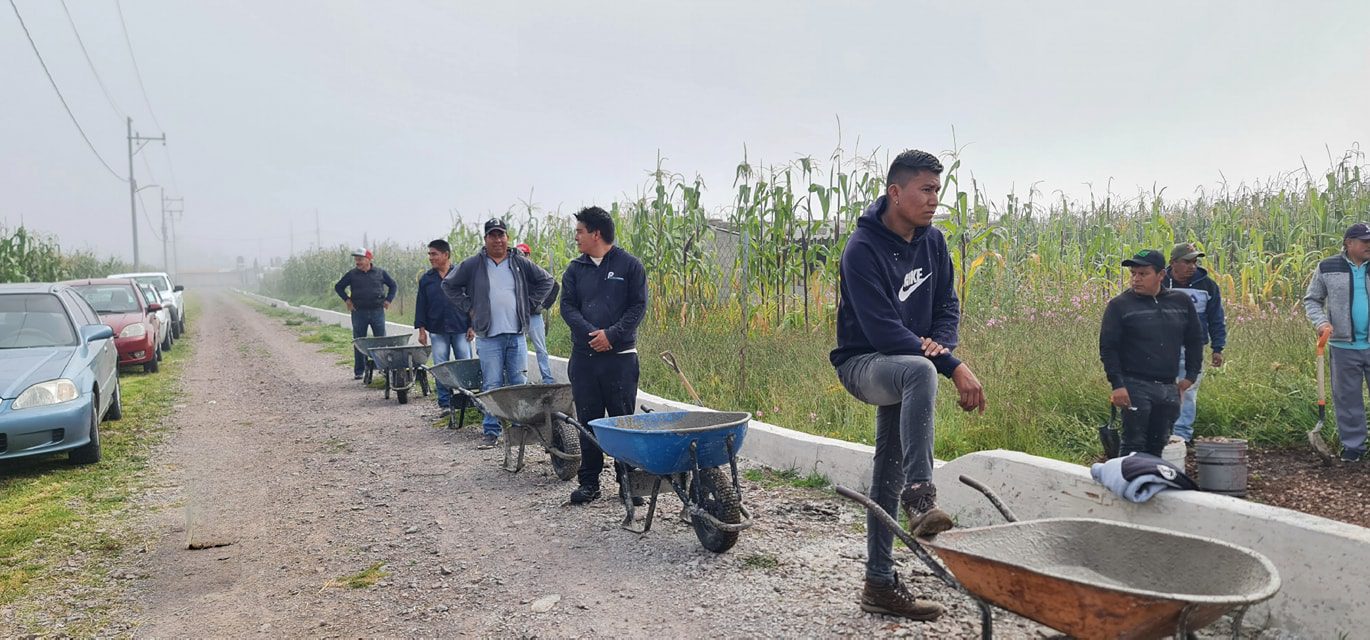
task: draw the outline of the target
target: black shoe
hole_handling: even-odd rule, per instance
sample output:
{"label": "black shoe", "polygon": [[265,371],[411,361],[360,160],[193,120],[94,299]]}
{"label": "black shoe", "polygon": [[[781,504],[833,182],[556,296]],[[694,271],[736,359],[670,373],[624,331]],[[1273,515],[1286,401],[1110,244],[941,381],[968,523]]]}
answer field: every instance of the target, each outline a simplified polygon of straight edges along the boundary
{"label": "black shoe", "polygon": [[638,507],[645,506],[646,502],[644,498],[639,496],[633,496],[631,499],[631,503],[634,507]]}
{"label": "black shoe", "polygon": [[488,449],[495,448],[499,442],[499,436],[492,434],[484,434],[481,439],[481,441],[477,446],[478,449]]}
{"label": "black shoe", "polygon": [[354,381],[358,381],[363,379],[363,374],[354,374]]}
{"label": "black shoe", "polygon": [[593,485],[581,485],[570,494],[570,504],[586,504],[600,498],[601,494],[600,487]]}
{"label": "black shoe", "polygon": [[1351,449],[1343,449],[1340,455],[1340,460],[1343,462],[1352,463],[1361,461],[1364,454],[1364,452]]}

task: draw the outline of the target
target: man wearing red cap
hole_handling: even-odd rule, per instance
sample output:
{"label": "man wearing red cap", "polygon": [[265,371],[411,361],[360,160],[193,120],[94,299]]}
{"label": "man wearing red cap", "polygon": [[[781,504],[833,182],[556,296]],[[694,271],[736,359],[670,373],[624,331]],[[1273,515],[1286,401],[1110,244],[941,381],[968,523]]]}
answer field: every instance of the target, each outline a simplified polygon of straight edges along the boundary
{"label": "man wearing red cap", "polygon": [[[385,314],[397,292],[397,284],[385,270],[372,265],[373,253],[366,248],[358,248],[352,251],[355,268],[345,273],[335,285],[334,290],[344,302],[351,316],[354,337],[366,337],[368,326],[374,336],[385,336]],[[354,350],[354,380],[362,380],[365,367],[364,356]]]}

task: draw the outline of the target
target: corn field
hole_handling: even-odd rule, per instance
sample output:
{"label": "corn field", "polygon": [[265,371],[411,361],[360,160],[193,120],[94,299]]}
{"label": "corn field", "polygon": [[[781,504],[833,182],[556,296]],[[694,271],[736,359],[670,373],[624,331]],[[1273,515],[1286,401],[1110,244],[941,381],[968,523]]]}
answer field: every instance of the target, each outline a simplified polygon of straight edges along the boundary
{"label": "corn field", "polygon": [[51,282],[69,279],[104,277],[108,274],[131,270],[127,264],[114,258],[101,259],[91,252],[77,252],[64,254],[56,240],[47,236],[33,233],[21,226],[12,232],[0,226],[0,282]]}

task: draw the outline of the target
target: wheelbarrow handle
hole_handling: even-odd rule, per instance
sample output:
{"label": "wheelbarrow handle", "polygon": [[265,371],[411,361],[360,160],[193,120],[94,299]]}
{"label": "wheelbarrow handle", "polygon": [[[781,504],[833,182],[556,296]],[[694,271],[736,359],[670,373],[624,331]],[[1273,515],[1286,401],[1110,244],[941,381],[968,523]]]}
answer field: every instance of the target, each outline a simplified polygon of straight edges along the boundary
{"label": "wheelbarrow handle", "polygon": [[907,545],[924,564],[931,570],[934,575],[951,587],[965,593],[965,589],[951,573],[937,561],[931,557],[918,541],[910,534],[886,511],[866,495],[841,485],[835,485],[834,490],[840,495],[861,505],[872,515]]}
{"label": "wheelbarrow handle", "polygon": [[558,411],[553,413],[554,418],[570,425],[577,429],[583,436],[588,438],[598,448],[603,449],[592,431],[586,426],[581,424],[580,422],[566,414]]}
{"label": "wheelbarrow handle", "polygon": [[1018,522],[1018,518],[1000,499],[995,492],[977,480],[966,475],[960,475],[958,478],[962,483],[975,489],[985,496],[1008,522]]}

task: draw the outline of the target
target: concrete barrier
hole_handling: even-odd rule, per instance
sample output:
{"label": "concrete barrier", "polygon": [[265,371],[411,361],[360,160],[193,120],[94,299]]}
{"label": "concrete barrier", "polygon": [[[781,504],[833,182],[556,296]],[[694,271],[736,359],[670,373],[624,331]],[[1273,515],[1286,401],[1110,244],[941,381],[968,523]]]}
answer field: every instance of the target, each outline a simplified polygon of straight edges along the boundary
{"label": "concrete barrier", "polygon": [[[1194,491],[1166,491],[1139,505],[1122,500],[1092,480],[1087,467],[1015,452],[998,450],[973,453],[948,462],[936,461],[934,473],[941,505],[953,514],[960,526],[979,526],[1003,521],[1001,516],[980,494],[956,481],[959,474],[973,476],[997,492],[1021,520],[1051,517],[1093,517],[1157,527],[1206,536],[1254,549],[1269,558],[1278,568],[1284,586],[1274,599],[1249,611],[1246,623],[1276,628],[1310,638],[1361,637],[1370,601],[1370,529],[1224,496]],[[824,474],[831,482],[865,490],[869,484],[874,447],[802,433],[753,419],[741,453],[746,459],[777,469]],[[318,320],[351,328],[348,315],[310,307],[298,307],[259,295],[243,293],[259,302],[308,314]],[[638,404],[661,411],[708,409],[639,391]],[[567,359],[553,356],[550,360],[555,379],[566,382]],[[408,327],[388,322],[387,331],[413,331]],[[529,352],[529,371],[537,371],[535,356]]]}

